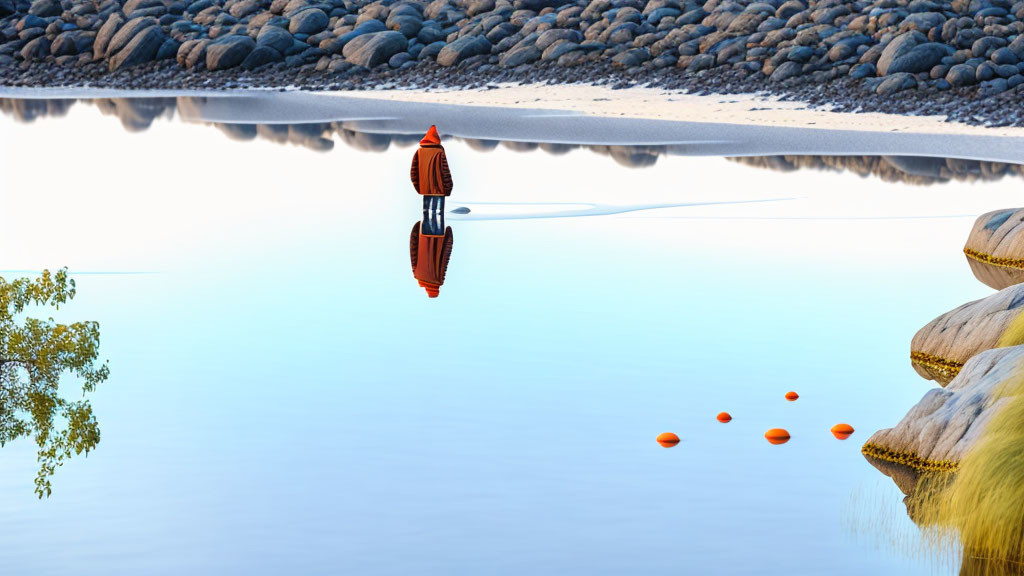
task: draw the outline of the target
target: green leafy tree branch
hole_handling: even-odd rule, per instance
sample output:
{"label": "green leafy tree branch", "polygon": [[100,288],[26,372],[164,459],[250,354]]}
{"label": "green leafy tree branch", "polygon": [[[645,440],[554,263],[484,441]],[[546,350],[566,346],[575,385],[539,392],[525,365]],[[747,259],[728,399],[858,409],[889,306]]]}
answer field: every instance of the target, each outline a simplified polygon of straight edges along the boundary
{"label": "green leafy tree branch", "polygon": [[[37,445],[40,468],[35,481],[35,491],[40,499],[51,494],[51,478],[58,467],[74,454],[87,453],[100,442],[100,431],[89,402],[83,397],[109,376],[108,365],[97,362],[100,334],[98,322],[79,322],[67,325],[56,323],[52,317],[45,320],[29,318],[20,319],[29,307],[51,307],[56,309],[75,297],[75,284],[64,267],[52,275],[47,269],[37,279],[22,278],[11,281],[0,278],[0,447],[21,437],[32,437]],[[75,376],[82,386],[82,400],[68,400],[60,395],[60,381],[64,375]]]}

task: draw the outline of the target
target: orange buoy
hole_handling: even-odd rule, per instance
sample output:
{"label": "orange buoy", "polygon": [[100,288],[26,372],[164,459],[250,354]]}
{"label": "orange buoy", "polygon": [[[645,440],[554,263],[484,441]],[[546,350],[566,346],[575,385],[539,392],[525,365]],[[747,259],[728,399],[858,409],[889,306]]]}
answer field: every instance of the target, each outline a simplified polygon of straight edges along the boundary
{"label": "orange buoy", "polygon": [[793,401],[798,400],[799,396],[796,392],[792,391],[790,391],[785,394],[785,398],[789,401]]}
{"label": "orange buoy", "polygon": [[732,419],[731,415],[727,412],[720,412],[716,417],[719,422],[724,423],[730,422]]}
{"label": "orange buoy", "polygon": [[847,424],[843,423],[839,423],[832,427],[830,431],[837,439],[844,440],[851,436],[854,432],[854,428]]}
{"label": "orange buoy", "polygon": [[765,433],[765,437],[771,444],[784,444],[790,440],[790,435],[787,430],[779,428],[774,428],[769,430]]}
{"label": "orange buoy", "polygon": [[664,447],[668,448],[673,447],[679,443],[680,439],[676,434],[669,432],[664,432],[666,433],[659,434],[657,438],[657,442]]}

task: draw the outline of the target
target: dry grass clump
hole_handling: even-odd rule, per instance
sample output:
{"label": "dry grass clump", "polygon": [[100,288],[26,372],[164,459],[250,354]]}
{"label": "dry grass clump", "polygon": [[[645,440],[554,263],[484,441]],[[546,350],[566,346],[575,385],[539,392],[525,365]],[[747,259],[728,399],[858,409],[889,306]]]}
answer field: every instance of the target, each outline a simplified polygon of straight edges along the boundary
{"label": "dry grass clump", "polygon": [[1008,567],[1024,574],[1024,374],[1006,382],[997,393],[1001,407],[989,422],[977,444],[965,453],[955,475],[937,473],[923,474],[913,495],[908,502],[908,511],[920,526],[933,526],[939,529],[925,532],[939,546],[962,545],[965,565],[985,568],[983,573],[1007,573],[1004,569]]}

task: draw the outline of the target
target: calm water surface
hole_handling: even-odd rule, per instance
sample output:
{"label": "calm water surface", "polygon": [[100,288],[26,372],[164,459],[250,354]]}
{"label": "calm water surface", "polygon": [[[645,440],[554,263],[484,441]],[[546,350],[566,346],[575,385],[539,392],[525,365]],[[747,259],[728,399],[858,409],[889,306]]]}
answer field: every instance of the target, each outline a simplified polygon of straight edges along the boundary
{"label": "calm water surface", "polygon": [[[314,134],[334,145],[294,145],[298,138],[232,140],[213,127],[160,115],[144,130],[126,131],[98,106],[79,103],[61,117],[43,116],[30,124],[0,115],[1,268],[6,279],[67,265],[78,282],[78,297],[55,318],[99,320],[112,376],[91,398],[103,433],[100,447],[56,472],[53,495],[42,502],[34,496],[35,446],[25,440],[0,449],[0,554],[6,574],[954,574],[957,563],[934,563],[909,552],[917,529],[903,513],[900,491],[861,457],[859,447],[874,430],[894,425],[931,385],[915,375],[908,361],[909,337],[936,314],[992,292],[974,279],[960,250],[976,214],[1021,204],[1017,172],[982,180],[880,177],[811,169],[779,171],[779,161],[667,156],[614,162],[605,151],[557,148],[529,153],[462,140],[445,142],[456,185],[447,208],[469,207],[470,214],[448,216],[455,244],[441,297],[430,300],[411,275],[408,238],[421,206],[407,179],[414,136],[359,146],[374,136]],[[772,446],[762,436],[771,427],[787,427],[794,439]],[[850,422],[858,431],[843,443],[828,432],[835,422]],[[679,433],[681,444],[664,450],[653,439],[664,430]],[[714,419],[724,409],[735,419],[725,426]]]}

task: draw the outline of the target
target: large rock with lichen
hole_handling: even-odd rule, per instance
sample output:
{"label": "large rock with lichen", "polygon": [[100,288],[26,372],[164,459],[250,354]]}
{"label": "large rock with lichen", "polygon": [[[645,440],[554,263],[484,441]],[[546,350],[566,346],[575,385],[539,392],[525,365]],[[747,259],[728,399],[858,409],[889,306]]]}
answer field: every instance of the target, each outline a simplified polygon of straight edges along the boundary
{"label": "large rock with lichen", "polygon": [[988,212],[980,216],[975,223],[964,249],[969,264],[976,278],[987,285],[997,289],[1002,289],[1024,282],[1024,209],[1011,209]]}
{"label": "large rock with lichen", "polygon": [[912,339],[911,348],[911,361],[914,368],[922,377],[934,380],[944,386],[951,382],[968,360],[977,354],[999,346],[1000,340],[1009,325],[1024,309],[1024,284],[1019,284],[1004,289],[985,298],[967,303],[936,318],[918,331]]}
{"label": "large rock with lichen", "polygon": [[967,450],[980,438],[988,421],[1010,398],[1000,396],[1003,386],[1014,378],[1019,378],[1024,367],[1024,345],[985,351],[971,358],[947,387],[930,389],[895,427],[878,431],[870,437],[861,450],[870,462],[895,481],[904,493],[911,493],[921,472],[954,471]]}

